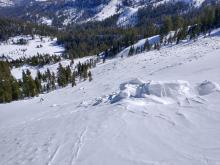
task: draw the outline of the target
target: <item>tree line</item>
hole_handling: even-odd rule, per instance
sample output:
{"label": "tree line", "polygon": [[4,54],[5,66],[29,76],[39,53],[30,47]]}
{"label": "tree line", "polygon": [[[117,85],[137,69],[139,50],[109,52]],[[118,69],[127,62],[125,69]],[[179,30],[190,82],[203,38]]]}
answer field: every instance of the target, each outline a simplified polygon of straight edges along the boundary
{"label": "tree line", "polygon": [[[35,67],[43,67],[45,65],[53,64],[57,63],[61,61],[62,57],[57,55],[44,54],[40,54],[38,52],[36,56],[28,57],[29,58],[25,57],[23,57],[13,60],[15,59],[10,60],[10,62],[8,61],[11,67],[15,67],[16,68],[20,67],[24,65],[27,65]],[[6,61],[9,60],[7,57],[3,56],[0,58],[6,59]]]}
{"label": "tree line", "polygon": [[37,70],[37,74],[35,78],[32,77],[30,70],[22,71],[22,79],[17,80],[12,76],[11,72],[10,63],[5,61],[0,61],[0,103],[5,103],[26,98],[37,96],[41,93],[49,92],[58,88],[65,87],[69,84],[76,86],[76,81],[86,81],[87,79],[92,82],[92,74],[90,69],[96,66],[97,59],[91,59],[84,63],[80,63],[80,62],[76,65],[74,69],[71,69],[71,64],[64,67],[60,62],[56,74],[48,69],[43,73]]}
{"label": "tree line", "polygon": [[29,22],[23,21],[24,20],[14,19],[10,18],[0,17],[0,41],[5,41],[9,39],[11,37],[19,35],[32,35],[37,34],[43,36],[55,36],[58,32],[59,31],[55,28],[50,27],[45,25],[40,25]]}

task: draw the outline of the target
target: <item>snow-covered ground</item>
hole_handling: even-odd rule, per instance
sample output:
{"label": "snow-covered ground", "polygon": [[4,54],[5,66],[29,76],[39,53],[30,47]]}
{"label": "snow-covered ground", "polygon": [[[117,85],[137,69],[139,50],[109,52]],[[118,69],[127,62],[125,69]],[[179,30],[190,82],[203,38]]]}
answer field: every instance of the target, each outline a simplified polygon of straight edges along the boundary
{"label": "snow-covered ground", "polygon": [[[55,38],[46,37],[40,36],[35,36],[32,40],[32,37],[30,36],[16,36],[18,37],[14,37],[10,38],[7,42],[1,42],[0,45],[0,57],[4,55],[5,56],[13,59],[17,59],[23,57],[28,57],[35,56],[39,53],[40,54],[42,54],[59,55],[63,53],[64,49],[63,47],[56,44],[57,39]],[[24,39],[28,41],[29,42],[25,45],[22,45],[14,44],[20,39]]]}
{"label": "snow-covered ground", "polygon": [[[98,64],[96,68],[92,69],[93,81],[82,82],[73,88],[69,86],[34,98],[0,105],[0,165],[12,165],[16,164],[33,165],[45,164],[50,165],[110,165],[114,164],[125,165],[220,165],[220,159],[220,94],[219,90],[220,78],[220,31],[215,31],[211,37],[201,38],[195,42],[187,42],[176,45],[163,47],[161,50],[142,53],[131,57],[117,58]],[[45,101],[40,101],[41,97]]]}

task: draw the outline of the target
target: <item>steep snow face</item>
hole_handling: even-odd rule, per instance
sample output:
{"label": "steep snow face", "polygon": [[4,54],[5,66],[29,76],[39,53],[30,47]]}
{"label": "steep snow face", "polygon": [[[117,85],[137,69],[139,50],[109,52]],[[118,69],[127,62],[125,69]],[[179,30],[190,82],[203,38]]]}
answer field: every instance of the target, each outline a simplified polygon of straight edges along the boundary
{"label": "steep snow face", "polygon": [[[93,81],[84,81],[79,83],[73,88],[69,86],[34,98],[0,105],[0,164],[12,165],[16,164],[33,165],[45,164],[56,165],[88,165],[110,165],[114,164],[125,165],[146,165],[150,164],[179,165],[218,165],[220,161],[220,131],[220,94],[219,90],[220,78],[220,55],[220,34],[218,29],[210,37],[202,38],[195,42],[186,41],[176,45],[170,45],[154,51],[146,52],[129,57],[120,57],[98,64],[96,68],[92,69]],[[111,104],[110,99],[127,89],[131,95],[119,101]],[[164,100],[174,100],[173,104],[164,104]],[[178,103],[179,98],[184,98],[183,102]]]}
{"label": "steep snow face", "polygon": [[118,19],[117,24],[120,27],[124,27],[133,26],[137,24],[137,18],[138,20],[137,16],[138,8],[136,8],[126,7],[122,13],[120,15]]}
{"label": "steep snow face", "polygon": [[94,16],[95,17],[91,19],[94,20],[101,21],[103,20],[118,13],[119,12],[118,9],[118,5],[122,4],[121,3],[121,0],[111,0],[108,4],[103,7],[101,11]]}

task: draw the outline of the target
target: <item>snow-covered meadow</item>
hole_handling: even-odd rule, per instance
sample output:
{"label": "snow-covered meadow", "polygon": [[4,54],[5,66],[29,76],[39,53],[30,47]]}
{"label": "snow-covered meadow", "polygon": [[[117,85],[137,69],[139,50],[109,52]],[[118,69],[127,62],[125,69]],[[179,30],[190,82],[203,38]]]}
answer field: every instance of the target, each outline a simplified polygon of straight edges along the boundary
{"label": "snow-covered meadow", "polygon": [[12,165],[16,164],[33,165],[45,164],[50,165],[110,165],[114,164],[125,165],[220,165],[220,159],[220,93],[219,89],[220,79],[220,30],[215,30],[210,37],[201,37],[197,42],[184,42],[177,45],[163,47],[159,50],[142,53],[126,58],[126,50],[122,59],[120,54],[117,58],[98,64],[96,68],[92,68],[93,82],[86,81],[79,83],[73,88],[69,86],[34,98],[0,105],[0,165]]}
{"label": "snow-covered meadow", "polygon": [[[64,48],[56,43],[57,39],[48,37],[40,36],[35,35],[33,39],[32,36],[23,35],[25,36],[18,36],[10,38],[8,41],[2,42],[0,44],[0,57],[4,56],[3,55],[12,59],[17,59],[22,57],[26,57],[26,58],[30,57],[35,56],[38,54],[45,54],[56,55],[60,55],[63,53],[64,49]],[[27,41],[27,43],[26,45],[22,45],[16,44],[20,39],[23,39]]]}

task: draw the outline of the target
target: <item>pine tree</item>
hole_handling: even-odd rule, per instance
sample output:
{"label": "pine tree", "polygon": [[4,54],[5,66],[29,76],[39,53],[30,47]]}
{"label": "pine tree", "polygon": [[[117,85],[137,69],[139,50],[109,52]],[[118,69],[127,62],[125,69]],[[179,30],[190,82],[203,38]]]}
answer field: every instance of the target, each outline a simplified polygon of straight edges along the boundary
{"label": "pine tree", "polygon": [[42,87],[41,82],[38,78],[37,76],[34,81],[35,81],[37,93],[41,93],[42,91]]}
{"label": "pine tree", "polygon": [[83,69],[83,78],[85,81],[88,77],[88,74],[87,69]]}
{"label": "pine tree", "polygon": [[31,76],[31,72],[28,70],[27,69],[26,74],[23,70],[22,73],[22,92],[24,97],[33,97],[39,94],[36,86],[35,82]]}
{"label": "pine tree", "polygon": [[173,29],[178,30],[183,27],[184,23],[184,19],[180,16],[175,16],[173,22],[174,22],[173,27]]}
{"label": "pine tree", "polygon": [[76,80],[75,79],[76,77],[75,70],[72,74],[72,80],[71,81],[72,87],[76,86]]}
{"label": "pine tree", "polygon": [[29,96],[33,97],[37,95],[38,95],[37,88],[35,82],[31,76],[30,74],[28,77],[28,84],[29,88],[28,86],[29,90]]}
{"label": "pine tree", "polygon": [[66,80],[69,84],[71,81],[71,76],[72,78],[70,66],[68,65],[65,70],[66,76]]}
{"label": "pine tree", "polygon": [[180,40],[182,40],[186,39],[188,31],[187,29],[188,29],[186,25],[185,25],[178,31],[177,35],[176,39],[177,37],[176,42],[176,44],[179,44]]}
{"label": "pine tree", "polygon": [[92,74],[90,70],[88,73],[89,81],[92,81]]}
{"label": "pine tree", "polygon": [[17,81],[14,79],[12,83],[12,100],[16,100],[20,99],[21,95],[20,87]]}
{"label": "pine tree", "polygon": [[10,71],[10,67],[8,63],[4,61],[0,61],[0,103],[9,102],[13,100],[13,96],[12,85],[14,80],[15,80],[12,76]]}
{"label": "pine tree", "polygon": [[203,27],[202,25],[202,30],[204,33],[205,35],[208,31],[210,35],[211,29],[213,26],[213,24],[215,20],[215,10],[214,12],[213,8],[209,7],[206,7],[204,10],[203,14],[201,18],[201,20]]}
{"label": "pine tree", "polygon": [[58,86],[65,87],[67,84],[67,82],[65,70],[61,64],[60,62],[58,69],[57,76],[57,78]]}
{"label": "pine tree", "polygon": [[29,97],[30,96],[29,94],[29,90],[28,86],[29,88],[28,83],[28,78],[24,70],[22,72],[22,93],[24,97]]}
{"label": "pine tree", "polygon": [[42,76],[39,70],[37,72],[37,77],[40,81],[42,78]]}
{"label": "pine tree", "polygon": [[166,16],[163,21],[163,26],[161,30],[162,30],[161,33],[165,35],[169,33],[173,28],[172,18],[170,16]]}
{"label": "pine tree", "polygon": [[56,84],[55,86],[56,80],[55,74],[56,73],[52,72],[51,81],[52,88],[53,90],[56,89]]}
{"label": "pine tree", "polygon": [[220,5],[216,7],[215,12],[215,18],[214,23],[216,27],[220,26]]}
{"label": "pine tree", "polygon": [[128,56],[130,56],[134,55],[135,50],[134,47],[135,46],[131,46],[129,51]]}
{"label": "pine tree", "polygon": [[144,48],[144,50],[150,51],[151,50],[151,46],[148,39],[145,41]]}
{"label": "pine tree", "polygon": [[195,26],[191,27],[190,32],[190,39],[195,41],[198,37],[200,33],[200,25],[193,25]]}

